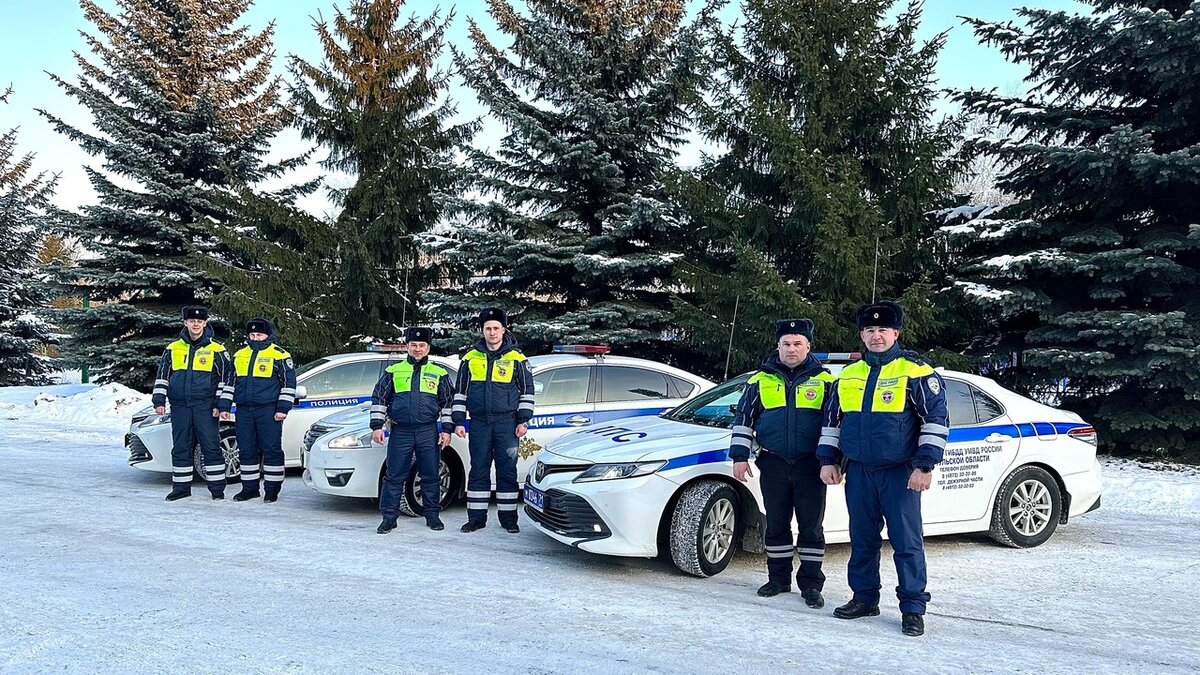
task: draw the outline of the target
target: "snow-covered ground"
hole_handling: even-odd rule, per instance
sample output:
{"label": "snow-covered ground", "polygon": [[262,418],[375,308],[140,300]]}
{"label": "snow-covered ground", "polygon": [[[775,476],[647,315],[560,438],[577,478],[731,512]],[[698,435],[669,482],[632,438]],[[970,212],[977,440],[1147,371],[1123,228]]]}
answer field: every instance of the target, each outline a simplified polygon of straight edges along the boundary
{"label": "snow-covered ground", "polygon": [[[321,496],[290,474],[278,504],[212,502],[199,484],[188,501],[166,503],[171,478],[129,468],[121,442],[129,414],[146,403],[143,395],[118,387],[0,388],[0,672],[583,673],[644,672],[712,673],[835,672],[1186,672],[1200,670],[1200,473],[1107,462],[1104,507],[1070,523],[1043,546],[1029,551],[1001,548],[980,535],[928,540],[932,601],[924,639],[902,637],[895,603],[886,597],[881,617],[848,622],[831,617],[832,607],[846,601],[846,545],[830,547],[825,610],[807,610],[797,593],[764,600],[753,592],[765,579],[762,557],[742,554],[726,572],[707,581],[684,576],[662,561],[599,557],[567,548],[530,530],[512,536],[494,525],[469,536],[456,531],[465,514],[460,506],[446,514],[447,531],[431,532],[418,520],[405,520],[390,536],[375,535],[378,518],[371,502]],[[889,559],[884,558],[884,594],[895,582]]]}

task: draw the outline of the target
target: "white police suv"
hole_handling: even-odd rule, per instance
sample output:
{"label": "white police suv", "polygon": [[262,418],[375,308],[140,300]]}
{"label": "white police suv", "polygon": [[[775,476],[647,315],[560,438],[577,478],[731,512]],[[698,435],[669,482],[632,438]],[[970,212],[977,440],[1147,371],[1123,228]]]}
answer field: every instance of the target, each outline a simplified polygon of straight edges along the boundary
{"label": "white police suv", "polygon": [[[533,472],[523,488],[526,513],[541,532],[561,542],[598,554],[651,557],[667,551],[679,569],[697,576],[713,576],[726,568],[738,545],[751,552],[762,552],[765,520],[757,476],[742,484],[734,479],[728,454],[734,410],[749,375],[728,381],[659,416],[630,418],[597,425],[560,437],[536,457]],[[926,535],[988,531],[998,542],[1017,547],[1034,547],[1046,541],[1060,524],[1100,506],[1101,484],[1094,429],[1075,414],[1047,406],[1006,390],[988,378],[939,369],[946,382],[951,428],[943,462],[934,471],[932,488],[921,498]],[[829,543],[848,542],[848,518],[842,485],[829,487],[824,530]],[[855,357],[847,354],[817,357]]]}
{"label": "white police suv", "polygon": [[[282,445],[286,467],[301,467],[303,440],[311,425],[334,412],[357,408],[364,404],[369,405],[373,389],[386,367],[406,357],[405,345],[371,344],[368,351],[327,356],[297,367],[297,402],[283,424]],[[131,465],[142,470],[170,473],[172,437],[170,426],[170,412],[157,416],[151,406],[134,414],[125,441]],[[234,481],[240,477],[240,465],[232,418],[220,424],[220,442],[225,461],[227,480]],[[458,368],[458,357],[432,357],[432,361],[453,371]],[[196,475],[204,476],[200,454],[195,452]]]}
{"label": "white police suv", "polygon": [[[637,358],[609,355],[609,347],[586,345],[556,345],[554,354],[532,356],[528,359],[533,375],[535,390],[535,415],[530,422],[528,434],[520,440],[517,473],[523,480],[531,467],[532,459],[547,442],[575,429],[606,424],[613,420],[641,416],[653,417],[714,386],[710,381],[664,364]],[[386,445],[372,443],[367,405],[323,419],[310,430],[305,442],[305,482],[321,493],[355,497],[377,498],[385,471]],[[444,506],[462,496],[469,463],[468,440],[453,437],[451,446],[443,452],[441,466],[442,500]],[[415,474],[408,478],[400,509],[410,515],[420,515],[419,486]]]}

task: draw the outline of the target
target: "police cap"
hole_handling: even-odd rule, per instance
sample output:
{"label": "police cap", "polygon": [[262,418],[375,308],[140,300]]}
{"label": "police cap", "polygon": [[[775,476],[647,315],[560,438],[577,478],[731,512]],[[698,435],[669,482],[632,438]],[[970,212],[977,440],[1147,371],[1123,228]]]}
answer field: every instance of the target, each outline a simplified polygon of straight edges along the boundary
{"label": "police cap", "polygon": [[857,324],[860,331],[868,327],[884,327],[898,330],[902,328],[904,313],[900,305],[891,301],[881,301],[863,306],[857,312]]}

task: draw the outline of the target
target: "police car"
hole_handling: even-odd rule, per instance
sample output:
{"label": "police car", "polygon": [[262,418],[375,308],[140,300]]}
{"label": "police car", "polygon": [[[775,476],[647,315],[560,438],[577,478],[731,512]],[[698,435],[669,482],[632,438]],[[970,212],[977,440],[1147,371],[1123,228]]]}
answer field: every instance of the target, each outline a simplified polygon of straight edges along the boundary
{"label": "police car", "polygon": [[[386,367],[406,357],[405,345],[371,344],[366,352],[330,355],[297,367],[297,402],[283,423],[282,443],[285,467],[301,467],[303,440],[311,425],[334,412],[357,408],[370,403],[372,390]],[[151,406],[133,415],[125,441],[131,465],[142,470],[171,473],[171,449],[173,444],[169,409],[165,415],[156,415]],[[227,481],[237,481],[240,476],[240,465],[232,417],[229,421],[221,421],[219,431],[221,449],[225,460]],[[431,360],[453,371],[458,368],[458,357],[435,357]],[[204,476],[200,452],[195,452],[196,475]]]}
{"label": "police car", "polygon": [[[546,443],[567,432],[634,416],[655,416],[714,386],[710,381],[664,364],[637,358],[609,355],[609,347],[589,345],[556,345],[553,354],[528,357],[535,386],[535,415],[530,422],[528,434],[519,441],[517,475],[523,479],[529,471],[532,459]],[[372,443],[368,406],[359,409],[328,417],[315,425],[305,443],[305,481],[318,492],[343,496],[377,498],[385,471],[386,445]],[[441,467],[442,498],[443,506],[462,496],[470,463],[467,440],[454,436],[450,448],[443,452]],[[415,475],[410,475],[402,497],[401,510],[409,515],[420,515],[419,485]]]}
{"label": "police car", "polygon": [[[761,553],[766,520],[757,476],[742,484],[734,479],[728,454],[734,410],[749,374],[731,380],[659,416],[631,418],[596,425],[559,438],[537,456],[532,474],[523,489],[526,513],[541,532],[563,543],[599,554],[652,557],[666,552],[681,570],[700,577],[718,574],[728,565],[737,547]],[[1060,524],[1099,507],[1102,484],[1094,429],[1075,414],[1047,406],[1006,390],[988,378],[939,369],[945,380],[951,428],[943,462],[934,470],[932,488],[921,497],[926,535],[985,532],[1006,545],[1029,548],[1045,542]],[[848,520],[843,485],[829,487],[824,528],[828,543],[848,542]],[[822,355],[818,358],[857,358],[858,354]]]}

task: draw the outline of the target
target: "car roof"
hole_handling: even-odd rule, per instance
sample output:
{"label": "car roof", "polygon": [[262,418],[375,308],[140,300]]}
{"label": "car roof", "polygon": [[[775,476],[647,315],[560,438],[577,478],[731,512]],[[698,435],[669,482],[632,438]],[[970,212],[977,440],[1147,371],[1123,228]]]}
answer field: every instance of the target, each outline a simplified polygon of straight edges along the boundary
{"label": "car roof", "polygon": [[531,356],[528,360],[532,368],[542,368],[568,364],[583,364],[594,362],[601,365],[634,366],[643,367],[670,374],[695,383],[711,383],[710,381],[688,372],[660,362],[635,357],[617,356],[606,354],[599,358],[578,354],[547,354]]}
{"label": "car roof", "polygon": [[[712,384],[711,381],[675,367],[659,362],[635,357],[606,355],[600,358],[577,354],[545,354],[528,357],[531,368],[539,369],[563,365],[597,363],[602,365],[635,366],[647,368],[672,375],[695,383]],[[321,358],[331,363],[392,358],[404,358],[404,352],[351,352],[328,355]],[[438,359],[451,364],[457,368],[461,361],[458,355],[431,355],[431,358]]]}
{"label": "car roof", "polygon": [[[403,359],[406,355],[405,352],[350,352],[323,356],[315,360],[324,360],[331,363],[362,360],[380,360],[393,358],[397,360]],[[430,358],[453,364],[456,368],[460,362],[458,355],[437,355],[431,354]]]}

